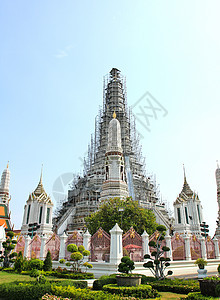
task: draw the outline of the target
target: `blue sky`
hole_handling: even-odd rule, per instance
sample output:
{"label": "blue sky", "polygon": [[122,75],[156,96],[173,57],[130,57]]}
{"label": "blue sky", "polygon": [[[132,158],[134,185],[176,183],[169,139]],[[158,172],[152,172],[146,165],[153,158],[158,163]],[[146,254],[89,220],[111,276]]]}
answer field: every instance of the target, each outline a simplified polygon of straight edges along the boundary
{"label": "blue sky", "polygon": [[168,112],[166,116],[158,115],[157,119],[151,119],[150,131],[146,131],[141,124],[136,124],[143,137],[141,141],[143,154],[146,158],[147,172],[155,174],[163,198],[169,202],[172,210],[172,204],[181,190],[183,182],[182,164],[185,164],[188,181],[192,189],[198,192],[203,205],[205,218],[214,234],[217,209],[215,176],[216,160],[220,158],[219,124],[220,98],[219,82],[220,68],[220,41],[219,34],[220,22],[219,17],[220,3],[216,1],[79,1],[4,1],[0,2],[0,36],[1,40],[0,55],[0,124],[1,128],[0,171],[5,168],[8,160],[10,161],[11,179],[10,190],[12,197],[10,205],[12,219],[17,229],[21,225],[23,209],[29,193],[33,191],[38,183],[43,162],[43,180],[46,191],[53,197],[53,184],[61,174],[78,173],[82,168],[81,158],[86,151],[90,136],[94,129],[94,120],[102,101],[103,76],[109,72],[112,67],[117,67],[127,78],[128,105],[133,106],[147,90]]}

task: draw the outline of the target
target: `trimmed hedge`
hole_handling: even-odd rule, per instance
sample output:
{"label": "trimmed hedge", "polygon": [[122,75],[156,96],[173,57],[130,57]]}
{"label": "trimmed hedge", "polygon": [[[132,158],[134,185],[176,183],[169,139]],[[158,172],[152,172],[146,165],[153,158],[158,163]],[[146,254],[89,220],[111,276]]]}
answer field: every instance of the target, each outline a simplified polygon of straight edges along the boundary
{"label": "trimmed hedge", "polygon": [[199,292],[194,292],[196,293],[189,293],[187,297],[184,299],[191,300],[202,300],[200,299],[205,300],[209,300],[214,299],[216,300],[220,298],[218,296],[217,298],[215,297],[207,296],[207,297],[203,295]]}
{"label": "trimmed hedge", "polygon": [[182,294],[187,294],[191,292],[200,292],[200,289],[198,281],[194,280],[174,279],[164,279],[164,280],[152,282],[146,282],[148,283],[155,289],[158,291],[163,292],[170,292]]}
{"label": "trimmed hedge", "polygon": [[1,297],[5,300],[37,300],[47,293],[52,295],[52,289],[56,286],[61,287],[70,286],[70,285],[74,287],[75,288],[79,288],[79,287],[83,288],[87,287],[87,282],[73,281],[55,281],[57,282],[52,281],[54,282],[50,282],[43,284],[39,284],[35,282],[18,282],[1,284],[0,287],[0,293]]}
{"label": "trimmed hedge", "polygon": [[92,291],[88,289],[77,289],[74,287],[67,286],[69,287],[67,287],[53,286],[52,291],[52,293],[56,295],[57,296],[66,297],[74,299],[83,300],[120,300],[121,298],[120,296],[116,295],[109,294],[102,291]]}
{"label": "trimmed hedge", "polygon": [[182,294],[187,294],[191,292],[199,292],[200,290],[200,288],[196,286],[192,286],[184,285],[186,286],[181,285],[177,285],[173,284],[174,285],[167,285],[165,282],[164,284],[158,283],[151,283],[150,285],[155,289],[158,291],[163,292],[170,292]]}
{"label": "trimmed hedge", "polygon": [[58,278],[75,279],[94,279],[94,274],[92,273],[65,273],[53,272],[53,273],[51,272],[50,276],[53,276]]}
{"label": "trimmed hedge", "polygon": [[128,296],[137,297],[142,299],[151,298],[155,298],[159,296],[160,296],[157,291],[153,290],[151,286],[149,285],[145,285],[133,286],[129,287],[119,286],[116,284],[111,284],[103,286],[103,291],[110,292],[108,293],[124,296]]}
{"label": "trimmed hedge", "polygon": [[102,276],[98,279],[93,282],[93,290],[102,290],[102,287],[105,285],[111,284],[115,284],[117,282],[116,279],[116,274],[113,274],[109,276],[102,275],[104,276]]}

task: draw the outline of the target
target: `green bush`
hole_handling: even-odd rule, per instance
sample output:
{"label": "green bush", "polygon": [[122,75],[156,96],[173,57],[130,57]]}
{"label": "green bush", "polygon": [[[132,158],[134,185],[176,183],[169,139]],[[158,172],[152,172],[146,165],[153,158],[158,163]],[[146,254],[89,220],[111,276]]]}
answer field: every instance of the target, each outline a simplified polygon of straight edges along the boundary
{"label": "green bush", "polygon": [[54,282],[46,282],[45,284],[41,284],[36,282],[19,282],[0,284],[0,293],[1,297],[5,300],[37,300],[47,293],[52,295],[52,290],[56,287],[65,287],[67,286],[77,288],[83,288],[87,287],[87,282],[77,281],[58,281]]}
{"label": "green bush", "polygon": [[148,284],[152,282],[159,281],[154,277],[150,276],[140,275],[142,276],[141,280],[141,284]]}
{"label": "green bush", "polygon": [[36,279],[39,284],[46,284],[48,282],[47,278],[43,275],[39,275]]}
{"label": "green bush", "polygon": [[17,258],[15,259],[14,268],[18,273],[21,273],[22,269],[23,271],[24,265],[24,260],[22,252],[20,251],[18,254]]}
{"label": "green bush", "polygon": [[135,268],[134,263],[130,258],[129,256],[125,256],[121,258],[121,262],[118,266],[118,270],[119,272],[128,274],[132,272]]}
{"label": "green bush", "polygon": [[14,272],[14,268],[8,267],[10,268],[3,268],[2,271],[10,273],[13,273]]}
{"label": "green bush", "polygon": [[78,272],[74,273],[62,273],[56,272],[52,274],[51,275],[58,278],[75,279],[94,279],[94,274],[92,273],[86,272],[88,273],[80,273],[82,272],[76,273]]}
{"label": "green bush", "polygon": [[123,296],[129,296],[141,298],[155,298],[159,296],[158,292],[152,289],[153,288],[149,285],[142,285],[138,286],[126,287],[119,286],[116,284],[111,284],[103,286],[103,290],[112,294],[117,294]]}
{"label": "green bush", "polygon": [[37,277],[41,275],[41,271],[37,270],[38,269],[34,269],[29,272],[30,277]]}
{"label": "green bush", "polygon": [[110,294],[102,292],[103,291],[92,291],[88,289],[77,289],[74,287],[67,286],[69,287],[52,286],[52,293],[58,296],[81,300],[119,300],[122,298],[119,296]]}
{"label": "green bush", "polygon": [[102,290],[102,287],[105,285],[111,284],[115,284],[117,282],[116,279],[116,274],[113,274],[109,276],[102,275],[104,276],[102,276],[98,279],[93,282],[93,290]]}
{"label": "green bush", "polygon": [[38,259],[32,259],[29,261],[29,265],[30,269],[34,269],[41,270],[43,269],[44,262],[42,260]]}
{"label": "green bush", "polygon": [[170,292],[182,294],[187,294],[191,292],[200,292],[200,289],[199,284],[197,281],[193,280],[189,280],[173,279],[175,280],[167,279],[163,279],[165,280],[152,282],[150,284],[152,287],[158,291],[165,292]]}
{"label": "green bush", "polygon": [[213,297],[209,296],[211,297],[207,296],[207,297],[203,295],[199,292],[194,292],[196,293],[189,293],[187,297],[184,299],[191,300],[206,300],[217,299],[215,300],[219,299],[219,297],[217,298]]}
{"label": "green bush", "polygon": [[73,252],[77,252],[78,250],[78,249],[77,245],[73,244],[69,244],[67,247],[67,251],[73,253]]}
{"label": "green bush", "polygon": [[51,284],[37,284],[23,283],[15,284],[9,283],[11,284],[1,284],[0,287],[0,294],[3,299],[8,300],[12,300],[10,299],[17,300],[37,300],[45,294],[47,293],[51,293],[52,292],[51,288]]}
{"label": "green bush", "polygon": [[48,271],[52,270],[52,259],[50,251],[49,252],[48,250],[47,255],[44,261],[43,265],[43,269],[44,271]]}

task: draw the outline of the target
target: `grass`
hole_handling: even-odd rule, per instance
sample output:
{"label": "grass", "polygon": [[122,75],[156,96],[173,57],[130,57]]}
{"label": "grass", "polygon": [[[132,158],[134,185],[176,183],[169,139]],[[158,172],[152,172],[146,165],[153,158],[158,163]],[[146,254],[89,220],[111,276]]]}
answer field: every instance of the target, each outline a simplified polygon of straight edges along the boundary
{"label": "grass", "polygon": [[183,294],[179,294],[168,292],[159,292],[159,293],[161,296],[161,300],[169,300],[167,299],[172,300],[176,300],[180,299],[185,298],[188,296]]}
{"label": "grass", "polygon": [[179,300],[187,297],[187,295],[183,294],[178,294],[170,292],[159,292],[159,293],[161,296],[161,298],[150,298],[147,300],[157,300],[155,299],[164,300]]}
{"label": "grass", "polygon": [[0,271],[0,283],[6,283],[16,281],[32,281],[36,280],[35,278],[31,277],[28,275],[22,275],[13,273],[9,273]]}

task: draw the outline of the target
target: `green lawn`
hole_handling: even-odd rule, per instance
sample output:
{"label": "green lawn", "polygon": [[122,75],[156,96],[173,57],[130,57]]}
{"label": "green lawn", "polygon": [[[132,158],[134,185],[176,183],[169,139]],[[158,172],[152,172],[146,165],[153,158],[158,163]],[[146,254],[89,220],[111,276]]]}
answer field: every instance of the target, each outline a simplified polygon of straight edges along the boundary
{"label": "green lawn", "polygon": [[161,296],[161,300],[169,300],[167,299],[171,300],[169,299],[174,300],[174,299],[177,300],[182,298],[186,298],[187,296],[188,295],[179,294],[168,292],[159,292],[159,293]]}
{"label": "green lawn", "polygon": [[13,273],[9,273],[0,271],[0,283],[6,283],[16,281],[28,281],[32,280],[32,281],[36,280],[35,278],[31,277],[28,275],[22,275]]}

